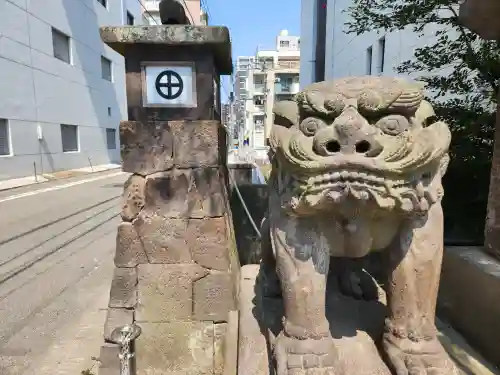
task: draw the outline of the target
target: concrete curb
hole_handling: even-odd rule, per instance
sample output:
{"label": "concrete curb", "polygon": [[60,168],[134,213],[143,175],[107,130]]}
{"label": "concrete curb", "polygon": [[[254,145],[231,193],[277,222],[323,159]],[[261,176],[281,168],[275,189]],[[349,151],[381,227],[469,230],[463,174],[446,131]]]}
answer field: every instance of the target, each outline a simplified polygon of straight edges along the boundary
{"label": "concrete curb", "polygon": [[[121,166],[113,167],[114,168],[105,169],[93,172],[82,172],[78,173],[78,170],[74,170],[62,171],[60,172],[70,172],[74,171],[79,174],[72,176],[67,176],[58,178],[56,177],[47,178],[42,175],[38,176],[45,180],[37,182],[35,181],[31,182],[21,183],[17,185],[2,187],[2,183],[4,183],[12,180],[6,180],[0,181],[0,192],[18,189],[23,187],[36,185],[39,186],[43,186],[47,183],[57,181],[61,181],[67,179],[92,175],[96,175],[103,174],[107,172],[115,171],[121,169]],[[46,175],[52,175],[51,173]],[[24,178],[20,178],[20,180]],[[18,179],[13,179],[14,180]]]}

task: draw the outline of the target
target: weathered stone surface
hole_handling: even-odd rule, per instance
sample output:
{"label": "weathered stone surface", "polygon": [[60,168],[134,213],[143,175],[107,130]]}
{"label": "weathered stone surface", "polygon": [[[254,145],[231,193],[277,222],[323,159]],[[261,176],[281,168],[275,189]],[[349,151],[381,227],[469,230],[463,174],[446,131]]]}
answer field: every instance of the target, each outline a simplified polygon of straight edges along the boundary
{"label": "weathered stone surface", "polygon": [[99,369],[99,375],[120,375],[120,364],[118,354],[119,356],[119,349],[118,345],[109,343],[105,343],[100,349],[99,362],[100,360]]}
{"label": "weathered stone surface", "polygon": [[177,167],[182,168],[199,167],[203,166],[210,167],[216,167],[220,165],[220,155],[223,150],[220,150],[219,139],[220,128],[222,125],[217,121],[177,121],[169,123],[171,128],[174,139],[174,163]]}
{"label": "weathered stone surface", "polygon": [[195,219],[190,219],[188,225],[186,235],[191,252],[192,257],[195,262],[204,267],[216,270],[225,271],[229,270],[229,255],[228,236],[226,227],[227,223],[225,217],[219,218]]}
{"label": "weathered stone surface", "polygon": [[[224,341],[223,350],[224,361],[223,372],[224,375],[233,375],[238,373],[238,348],[239,338],[238,340],[239,310],[231,310],[228,315],[228,319]],[[240,308],[239,301],[238,302],[238,308]]]}
{"label": "weathered stone surface", "polygon": [[206,275],[208,271],[195,264],[179,265],[171,265],[149,264],[147,265],[138,265],[138,305],[136,309],[135,318],[136,322],[163,322],[182,319],[190,319],[192,316],[193,300],[193,281],[201,278]]}
{"label": "weathered stone surface", "polygon": [[114,276],[111,284],[109,306],[111,308],[131,308],[135,307],[137,300],[137,292],[136,288],[137,284],[137,272],[135,268],[115,268]]}
{"label": "weathered stone surface", "polygon": [[125,172],[135,173],[143,176],[158,172],[169,170],[173,164],[173,139],[168,122],[150,122],[146,123],[135,121],[122,121],[120,124],[120,134],[122,165],[122,170]]}
{"label": "weathered stone surface", "polygon": [[164,323],[141,323],[142,333],[136,341],[136,353],[137,375],[177,375],[184,374],[195,375],[214,374],[214,345],[213,324],[206,322],[179,321]]}
{"label": "weathered stone surface", "polygon": [[213,333],[214,341],[214,375],[222,375],[224,372],[224,364],[225,344],[225,340],[227,329],[227,323],[217,323],[219,324],[214,324],[213,329],[214,335]]}
{"label": "weathered stone surface", "polygon": [[[360,299],[372,300],[378,297],[372,278],[367,276],[359,262],[348,262],[350,266],[339,269],[337,258],[362,258],[375,250],[385,251],[389,260],[387,267],[388,314],[385,323],[385,334],[377,333],[387,365],[397,373],[407,372],[456,374],[457,370],[438,340],[434,320],[443,248],[442,178],[448,166],[451,135],[448,125],[437,118],[431,104],[426,101],[422,83],[389,77],[361,76],[314,83],[297,94],[292,101],[276,102],[275,111],[280,122],[273,126],[269,140],[272,169],[270,183],[268,217],[262,230],[262,278],[268,298],[281,295],[285,301],[284,334],[277,337],[274,352],[278,375],[287,375],[291,366],[312,366],[306,373],[317,374],[332,371],[342,373],[358,374],[356,360],[372,355],[381,362],[374,347],[366,346],[351,363],[343,361],[333,348],[330,328],[334,327],[341,336],[355,336],[356,329],[338,320],[329,325],[325,298],[327,290],[326,275],[331,272],[340,282],[341,292]],[[328,127],[321,118],[335,118]],[[377,373],[370,367],[370,374]]]}
{"label": "weathered stone surface", "polygon": [[144,196],[145,178],[139,175],[133,174],[128,179],[124,185],[123,200],[121,215],[122,219],[130,222],[135,219],[144,205]]}
{"label": "weathered stone surface", "polygon": [[497,16],[500,11],[500,5],[497,1],[487,0],[480,0],[476,1],[466,1],[460,2],[459,17],[460,23],[475,33],[479,34],[483,38],[489,40],[496,40],[500,39],[500,26],[497,21]]}
{"label": "weathered stone surface", "polygon": [[150,216],[142,213],[134,223],[150,263],[160,263],[164,264],[175,263],[187,263],[191,262],[191,257],[187,241],[186,231],[187,229],[187,220],[167,218],[159,216]]}
{"label": "weathered stone surface", "polygon": [[438,304],[440,316],[445,318],[471,342],[488,359],[498,366],[500,362],[500,353],[496,348],[500,348],[500,261],[486,253],[482,247],[447,247],[444,252],[442,273],[441,274]]}
{"label": "weathered stone surface", "polygon": [[225,27],[182,25],[160,25],[158,26],[147,26],[105,27],[100,27],[100,34],[103,42],[122,55],[126,53],[128,45],[145,44],[182,45],[203,45],[204,50],[212,50],[219,60],[219,74],[232,74],[231,44],[229,34],[229,30]]}
{"label": "weathered stone surface", "polygon": [[148,263],[148,261],[143,245],[135,228],[132,223],[124,222],[118,226],[116,244],[116,249],[114,261],[116,267],[124,267],[122,268],[135,267],[137,264]]}
{"label": "weathered stone surface", "polygon": [[234,288],[232,284],[230,275],[227,273],[212,273],[194,283],[194,315],[196,319],[204,321],[226,322],[229,311],[235,308],[235,301]]}
{"label": "weathered stone surface", "polygon": [[[367,301],[357,300],[337,294],[337,289],[335,285],[335,278],[330,278],[327,301],[327,316],[333,336],[333,340],[342,359],[347,365],[352,375],[390,375],[391,373],[379,355],[374,337],[378,337],[383,330],[383,323],[385,315],[385,297],[382,291],[378,301]],[[259,265],[248,265],[242,267],[239,306],[240,319],[239,328],[239,340],[238,375],[269,375],[269,364],[272,359],[268,355],[268,349],[264,332],[269,332],[270,337],[280,330],[281,321],[283,314],[283,301],[279,298],[262,298],[259,287],[255,288],[255,279],[259,272]],[[439,338],[454,361],[460,365],[460,375],[472,374],[491,375],[496,374],[494,368],[489,364],[476,352],[450,327],[437,320],[436,325],[440,332]],[[304,362],[309,361],[312,357],[308,357]]]}
{"label": "weathered stone surface", "polygon": [[181,170],[176,169],[166,172],[158,173],[148,176],[146,181],[145,196],[145,206],[144,210],[151,214],[154,213],[160,216],[178,218],[190,218],[219,217],[224,214],[225,208],[223,196],[224,183],[217,168],[197,168]]}
{"label": "weathered stone surface", "polygon": [[108,308],[105,326],[104,327],[104,337],[106,341],[111,341],[111,334],[116,327],[121,327],[133,323],[134,319],[134,314],[133,310],[129,309],[121,308]]}

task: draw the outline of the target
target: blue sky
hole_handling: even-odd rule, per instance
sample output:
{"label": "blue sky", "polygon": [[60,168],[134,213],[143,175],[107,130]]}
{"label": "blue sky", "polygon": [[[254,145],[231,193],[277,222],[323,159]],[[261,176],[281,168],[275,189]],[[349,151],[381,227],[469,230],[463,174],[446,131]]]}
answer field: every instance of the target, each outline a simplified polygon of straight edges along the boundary
{"label": "blue sky", "polygon": [[[245,55],[253,55],[260,44],[260,49],[274,48],[275,38],[281,29],[287,29],[290,35],[300,35],[300,0],[202,0],[202,4],[207,4],[210,17],[208,22],[212,26],[225,26],[229,28],[232,41],[232,47],[233,63],[238,56]],[[226,90],[231,90],[227,77],[225,83]],[[226,96],[225,91],[221,90],[224,102]]]}

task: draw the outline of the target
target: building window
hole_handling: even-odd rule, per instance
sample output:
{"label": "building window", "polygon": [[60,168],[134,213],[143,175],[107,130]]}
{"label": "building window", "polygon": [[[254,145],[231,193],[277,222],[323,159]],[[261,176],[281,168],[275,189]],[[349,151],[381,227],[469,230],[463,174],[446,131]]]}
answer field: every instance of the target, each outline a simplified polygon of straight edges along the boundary
{"label": "building window", "polygon": [[371,46],[367,48],[366,53],[366,73],[369,75],[373,74],[372,73],[372,64],[373,54],[373,50],[372,46]]}
{"label": "building window", "polygon": [[68,36],[53,28],[52,27],[52,31],[53,49],[54,57],[65,62],[69,64],[71,63],[71,56],[70,39]]}
{"label": "building window", "polygon": [[107,0],[97,0],[99,4],[100,3],[103,7],[107,8]]}
{"label": "building window", "polygon": [[61,124],[61,128],[62,148],[63,152],[79,152],[78,131],[78,127],[74,125],[67,125]]}
{"label": "building window", "polygon": [[107,128],[106,131],[107,148],[108,150],[112,150],[116,149],[116,129]]}
{"label": "building window", "polygon": [[255,97],[254,98],[254,104],[260,106],[264,105],[264,101],[262,97],[257,96]]}
{"label": "building window", "polygon": [[286,40],[281,40],[280,43],[280,47],[289,47],[290,43],[290,41]]}
{"label": "building window", "polygon": [[10,142],[9,128],[9,124],[7,120],[5,119],[0,119],[0,156],[7,156],[11,155]]}
{"label": "building window", "polygon": [[102,56],[101,57],[101,62],[102,78],[108,80],[108,81],[112,81],[112,64],[110,60]]}
{"label": "building window", "polygon": [[378,42],[379,49],[379,53],[378,55],[379,59],[378,64],[378,72],[380,73],[384,72],[385,58],[385,53],[386,41],[385,36],[381,38],[380,38]]}
{"label": "building window", "polygon": [[109,116],[113,115],[112,114],[112,112],[111,107],[107,107],[108,115]]}
{"label": "building window", "polygon": [[127,25],[134,25],[134,17],[131,13],[127,11],[126,20]]}

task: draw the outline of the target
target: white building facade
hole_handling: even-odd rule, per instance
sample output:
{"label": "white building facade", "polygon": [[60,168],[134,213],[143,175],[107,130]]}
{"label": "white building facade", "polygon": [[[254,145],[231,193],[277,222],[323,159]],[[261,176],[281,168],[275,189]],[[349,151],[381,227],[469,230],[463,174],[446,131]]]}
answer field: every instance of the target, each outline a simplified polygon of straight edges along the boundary
{"label": "white building facade", "polygon": [[[403,30],[390,33],[380,30],[369,32],[359,36],[345,33],[346,28],[345,24],[350,18],[346,11],[352,4],[352,0],[302,0],[301,35],[304,46],[302,51],[301,70],[301,88],[313,82],[350,76],[373,75],[381,75],[398,76],[395,70],[402,62],[413,58],[415,49],[421,47],[434,44],[436,40],[436,33],[438,29],[436,25],[428,25],[423,36],[419,36],[411,30]],[[404,78],[415,78],[423,73],[400,76]]]}
{"label": "white building facade", "polygon": [[234,83],[235,103],[234,110],[236,117],[235,121],[238,128],[239,146],[243,146],[245,140],[249,140],[249,146],[262,156],[267,153],[267,142],[273,121],[272,110],[275,102],[290,99],[299,91],[300,45],[300,36],[289,36],[285,29],[277,36],[275,49],[269,50],[257,50],[256,56],[238,56],[235,72]]}
{"label": "white building facade", "polygon": [[120,120],[127,119],[124,58],[102,43],[98,27],[108,25],[132,24],[141,19],[140,3],[135,0],[53,0],[49,1],[0,0],[0,80],[2,87],[0,94],[0,180],[33,175],[36,168],[37,174],[120,162],[118,127]]}

